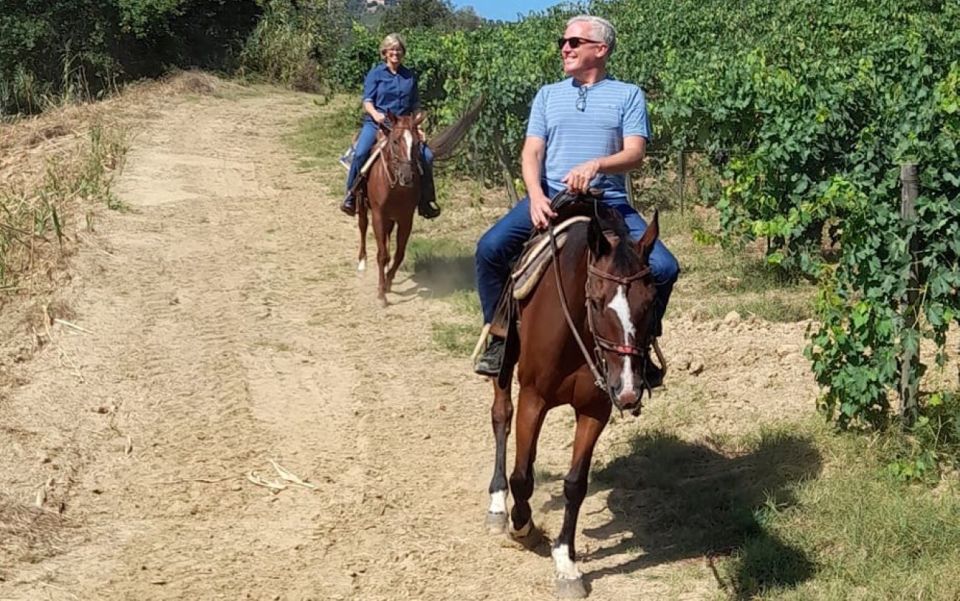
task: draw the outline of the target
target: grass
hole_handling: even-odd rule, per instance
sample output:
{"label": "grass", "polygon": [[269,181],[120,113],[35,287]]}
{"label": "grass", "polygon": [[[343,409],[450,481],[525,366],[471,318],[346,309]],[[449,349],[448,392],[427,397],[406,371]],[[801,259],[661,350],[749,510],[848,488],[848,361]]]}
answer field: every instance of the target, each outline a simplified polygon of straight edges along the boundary
{"label": "grass", "polygon": [[408,251],[408,269],[412,270],[413,278],[421,289],[427,289],[429,296],[443,298],[455,308],[454,318],[433,323],[431,336],[434,347],[439,351],[459,357],[468,357],[474,349],[480,329],[481,317],[480,305],[474,286],[473,255],[461,242],[447,238],[422,238],[412,238]]}
{"label": "grass", "polygon": [[15,289],[18,277],[40,268],[62,249],[69,233],[78,227],[76,213],[84,206],[88,207],[84,219],[85,227],[91,227],[89,208],[94,204],[103,204],[112,209],[124,209],[123,205],[112,191],[114,177],[121,170],[128,147],[126,131],[121,128],[94,124],[89,131],[89,137],[74,154],[64,154],[48,159],[42,174],[32,179],[27,178],[0,190],[0,290]]}
{"label": "grass", "polygon": [[631,441],[630,451],[594,469],[594,485],[610,489],[608,500],[614,519],[604,530],[633,533],[624,544],[645,549],[644,564],[651,566],[704,556],[713,557],[726,598],[745,599],[960,599],[960,581],[950,575],[960,557],[960,500],[955,493],[956,482],[943,483],[937,488],[904,485],[888,474],[884,446],[857,434],[838,435],[820,421],[811,420],[758,431],[738,439],[712,443],[686,441],[654,422]]}
{"label": "grass", "polygon": [[752,315],[770,322],[795,322],[813,318],[816,287],[803,281],[787,279],[775,268],[767,265],[762,252],[755,248],[731,250],[721,248],[708,233],[718,228],[716,215],[707,209],[693,208],[682,214],[672,211],[661,214],[660,229],[663,241],[680,260],[682,273],[671,301],[671,311],[691,311],[707,319],[721,318],[733,310],[743,317]]}
{"label": "grass", "polygon": [[477,341],[479,329],[475,323],[474,325],[452,322],[436,322],[432,324],[431,338],[435,348],[441,351],[457,357],[469,357],[473,350]]}
{"label": "grass", "polygon": [[292,133],[286,136],[286,141],[301,157],[297,164],[301,171],[315,171],[326,172],[336,167],[338,177],[329,178],[330,194],[337,198],[342,196],[346,173],[342,171],[336,162],[339,157],[350,145],[354,134],[359,128],[359,106],[355,110],[350,100],[344,97],[337,97],[331,102],[335,103],[335,110],[309,117],[301,121]]}

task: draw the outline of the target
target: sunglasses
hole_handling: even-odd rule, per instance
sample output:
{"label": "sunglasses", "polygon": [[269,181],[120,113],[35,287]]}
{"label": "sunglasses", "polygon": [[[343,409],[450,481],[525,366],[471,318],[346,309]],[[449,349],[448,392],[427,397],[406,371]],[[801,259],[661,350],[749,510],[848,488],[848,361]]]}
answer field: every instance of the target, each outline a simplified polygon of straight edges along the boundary
{"label": "sunglasses", "polygon": [[590,43],[603,43],[600,41],[587,39],[580,37],[572,37],[568,38],[560,37],[557,41],[558,48],[562,50],[567,43],[571,49],[577,49],[580,45]]}

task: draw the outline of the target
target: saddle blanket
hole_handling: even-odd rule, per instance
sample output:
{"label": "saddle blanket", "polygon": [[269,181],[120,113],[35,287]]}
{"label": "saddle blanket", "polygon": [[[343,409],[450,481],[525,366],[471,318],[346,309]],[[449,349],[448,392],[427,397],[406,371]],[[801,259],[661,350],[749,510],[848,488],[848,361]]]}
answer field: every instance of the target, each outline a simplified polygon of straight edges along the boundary
{"label": "saddle blanket", "polygon": [[[513,286],[513,297],[517,300],[521,300],[527,297],[534,288],[553,258],[549,232],[542,232],[529,240],[511,275]],[[575,216],[554,227],[554,232],[558,250],[562,248],[567,238],[567,230],[576,223],[589,222],[591,217],[583,216]]]}

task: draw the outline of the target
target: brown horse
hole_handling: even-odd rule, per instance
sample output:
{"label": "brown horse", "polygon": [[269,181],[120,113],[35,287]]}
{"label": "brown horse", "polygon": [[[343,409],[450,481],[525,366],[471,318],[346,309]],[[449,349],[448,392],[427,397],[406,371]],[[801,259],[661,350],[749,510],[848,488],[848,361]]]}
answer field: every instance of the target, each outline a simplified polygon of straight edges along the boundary
{"label": "brown horse", "polygon": [[638,415],[643,391],[650,389],[643,373],[652,326],[655,289],[648,261],[659,231],[656,213],[642,238],[634,245],[619,213],[593,200],[585,211],[581,202],[572,211],[593,217],[568,229],[566,242],[535,289],[519,306],[519,328],[511,330],[504,370],[495,382],[492,421],[496,444],[494,472],[490,487],[491,503],[486,522],[492,533],[507,530],[505,456],[513,412],[510,387],[516,352],[512,358],[509,347],[519,341],[518,381],[520,386],[517,408],[515,466],[508,483],[515,500],[511,513],[510,535],[522,541],[536,535],[529,502],[533,489],[537,439],[548,410],[568,403],[576,412],[576,427],[571,467],[564,479],[565,512],[562,527],[551,552],[556,566],[557,595],[566,598],[581,598],[587,595],[576,561],[574,539],[580,505],[585,497],[593,449],[608,420],[613,405]]}
{"label": "brown horse", "polygon": [[[378,299],[386,306],[386,294],[390,289],[396,273],[403,260],[420,194],[420,183],[422,172],[420,165],[421,140],[417,128],[424,118],[424,114],[397,116],[390,113],[382,126],[375,148],[382,148],[368,172],[366,190],[359,199],[358,220],[360,235],[360,246],[358,260],[358,272],[366,269],[366,235],[368,224],[368,209],[372,215],[373,228],[377,246],[378,282]],[[391,264],[389,242],[395,226],[397,230],[396,239],[396,251]]]}
{"label": "brown horse", "polygon": [[[422,140],[419,135],[419,127],[426,115],[421,112],[411,116],[398,116],[388,113],[373,149],[381,149],[366,173],[366,186],[358,181],[357,193],[360,240],[358,272],[366,269],[366,233],[368,225],[368,210],[371,214],[378,251],[377,256],[379,273],[378,296],[384,306],[395,275],[404,258],[414,215],[420,197],[423,168],[420,163]],[[430,145],[435,162],[448,160],[454,156],[454,152],[480,114],[484,101],[482,94],[475,99],[460,118],[433,137]],[[390,265],[389,239],[395,226],[397,230],[396,252]]]}

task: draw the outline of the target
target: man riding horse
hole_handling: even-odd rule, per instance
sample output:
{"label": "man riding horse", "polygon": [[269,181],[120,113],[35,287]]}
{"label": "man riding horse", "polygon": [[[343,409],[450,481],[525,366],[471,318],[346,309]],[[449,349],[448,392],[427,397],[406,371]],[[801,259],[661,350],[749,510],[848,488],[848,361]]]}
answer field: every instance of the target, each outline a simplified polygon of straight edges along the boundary
{"label": "man riding horse", "polygon": [[[648,226],[628,201],[625,173],[641,166],[651,134],[644,93],[638,86],[618,81],[608,76],[605,64],[615,47],[615,31],[611,23],[599,17],[582,15],[569,19],[564,35],[558,42],[567,79],[541,88],[533,101],[522,156],[522,173],[528,194],[482,236],[478,243],[475,258],[477,283],[485,324],[491,324],[511,267],[534,228],[543,229],[554,215],[549,198],[565,189],[575,193],[584,193],[592,187],[601,190],[604,204],[622,214],[632,239],[639,240]],[[652,337],[661,335],[661,321],[679,271],[677,260],[658,239],[648,259],[656,287],[656,303]],[[504,332],[492,331],[486,350],[474,367],[478,374],[497,377],[504,358]],[[662,379],[662,370],[649,360],[646,367],[648,382],[655,387]]]}

